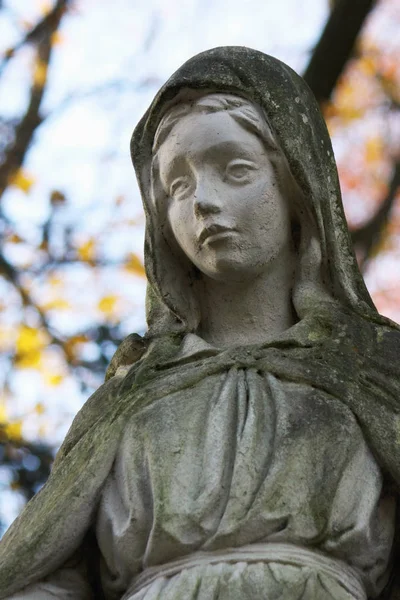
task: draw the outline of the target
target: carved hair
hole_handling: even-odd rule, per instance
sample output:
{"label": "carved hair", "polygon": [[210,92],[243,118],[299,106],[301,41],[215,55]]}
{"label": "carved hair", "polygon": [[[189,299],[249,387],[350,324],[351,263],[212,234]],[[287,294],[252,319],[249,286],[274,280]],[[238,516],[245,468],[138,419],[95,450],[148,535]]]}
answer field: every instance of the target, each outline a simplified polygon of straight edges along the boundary
{"label": "carved hair", "polygon": [[159,124],[154,137],[153,150],[153,155],[157,152],[175,125],[182,117],[195,113],[203,113],[207,114],[225,111],[237,122],[247,130],[257,135],[269,150],[277,151],[278,147],[274,139],[262,109],[249,101],[239,96],[235,95],[219,93],[212,93],[188,100],[182,102],[174,105],[164,114]]}
{"label": "carved hair", "polygon": [[[321,250],[315,219],[311,206],[304,197],[290,170],[285,156],[275,139],[262,108],[241,96],[225,93],[210,93],[191,90],[182,90],[165,112],[160,121],[155,134],[153,144],[153,156],[151,168],[151,194],[154,205],[160,217],[166,241],[172,252],[183,254],[178,247],[168,224],[165,207],[166,194],[162,187],[159,175],[158,152],[161,146],[179,120],[190,114],[197,113],[207,114],[225,111],[246,130],[258,136],[268,151],[271,163],[276,172],[278,184],[282,186],[281,192],[288,198],[292,216],[292,233],[298,261],[292,293],[292,303],[300,320],[318,301],[333,300],[325,286],[328,282],[325,276],[326,268],[322,265]],[[186,323],[190,330],[196,330],[200,316],[194,299],[188,299],[188,306],[197,313],[197,318],[187,318]],[[195,267],[186,265],[186,257],[180,256],[180,262],[192,281],[195,277],[191,271]]]}

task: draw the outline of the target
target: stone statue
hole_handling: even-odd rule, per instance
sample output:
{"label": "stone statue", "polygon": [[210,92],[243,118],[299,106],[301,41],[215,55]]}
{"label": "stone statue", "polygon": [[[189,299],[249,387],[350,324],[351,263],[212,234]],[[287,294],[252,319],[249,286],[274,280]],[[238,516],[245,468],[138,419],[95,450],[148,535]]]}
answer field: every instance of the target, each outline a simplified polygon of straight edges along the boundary
{"label": "stone statue", "polygon": [[303,80],[279,60],[247,48],[223,47],[204,52],[185,63],[161,89],[132,136],[132,155],[146,211],[145,259],[148,281],[146,337],[129,336],[111,363],[108,381],[89,399],[76,418],[59,453],[49,481],[31,501],[3,539],[0,557],[0,598],[33,599],[211,600],[298,600],[399,599],[396,506],[400,487],[400,328],[376,312],[356,264],[342,208],[337,173],[328,133],[314,98]]}

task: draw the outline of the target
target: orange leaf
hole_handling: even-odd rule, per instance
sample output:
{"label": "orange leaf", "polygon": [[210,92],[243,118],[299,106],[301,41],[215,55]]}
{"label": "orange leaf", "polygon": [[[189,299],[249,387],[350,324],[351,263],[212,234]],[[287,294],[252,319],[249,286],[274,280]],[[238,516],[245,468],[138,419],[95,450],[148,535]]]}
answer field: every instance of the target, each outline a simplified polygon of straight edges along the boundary
{"label": "orange leaf", "polygon": [[40,351],[32,351],[25,354],[17,354],[14,360],[14,365],[18,368],[23,369],[27,368],[28,369],[38,369],[41,367],[42,359],[42,355]]}
{"label": "orange leaf", "polygon": [[51,43],[54,47],[54,45],[59,45],[63,43],[65,38],[64,37],[59,31],[57,31],[53,33],[51,37]]}
{"label": "orange leaf", "polygon": [[110,317],[114,316],[115,312],[116,305],[118,300],[118,297],[114,295],[107,295],[109,296],[105,296],[99,301],[98,305],[98,308],[105,316]]}
{"label": "orange leaf", "polygon": [[56,373],[47,373],[45,376],[45,380],[48,385],[53,386],[58,386],[62,382],[64,378],[62,374]]}
{"label": "orange leaf", "polygon": [[20,235],[14,233],[9,237],[7,239],[8,242],[15,243],[20,243],[25,241],[19,236]]}
{"label": "orange leaf", "polygon": [[142,277],[145,277],[145,271],[144,267],[142,263],[139,259],[134,253],[130,253],[128,256],[127,260],[124,265],[124,267],[128,272],[133,273]]}
{"label": "orange leaf", "polygon": [[40,403],[37,403],[34,409],[34,410],[38,415],[42,415],[45,411],[45,408],[43,404],[43,403],[38,402]]}
{"label": "orange leaf", "polygon": [[35,182],[35,180],[32,176],[27,174],[21,167],[10,177],[9,182],[11,184],[23,191],[24,193],[28,194],[31,188]]}
{"label": "orange leaf", "polygon": [[383,150],[382,142],[381,138],[373,137],[374,138],[369,138],[366,144],[365,151],[365,158],[367,162],[373,162],[381,159]]}
{"label": "orange leaf", "polygon": [[58,190],[54,190],[51,194],[50,199],[51,204],[54,206],[62,204],[64,204],[66,200],[65,194],[62,192]]}
{"label": "orange leaf", "polygon": [[68,339],[64,344],[64,348],[69,360],[74,360],[76,356],[77,350],[80,344],[83,344],[88,341],[87,337],[83,335],[77,335]]}
{"label": "orange leaf", "polygon": [[375,62],[371,56],[365,56],[361,58],[360,58],[358,62],[358,66],[361,72],[368,76],[373,76],[376,72],[376,67]]}
{"label": "orange leaf", "polygon": [[44,16],[46,16],[52,9],[52,3],[51,3],[47,1],[42,1],[41,3],[40,1],[39,7],[40,13]]}
{"label": "orange leaf", "polygon": [[1,402],[0,405],[0,424],[8,422],[7,421],[7,417],[8,417],[6,405],[4,402]]}
{"label": "orange leaf", "polygon": [[95,256],[95,242],[93,239],[89,239],[89,240],[78,247],[77,252],[79,257],[82,261],[89,262],[93,261],[93,260]]}
{"label": "orange leaf", "polygon": [[62,284],[62,280],[56,275],[53,274],[49,277],[48,282],[51,286],[56,287],[60,286]]}
{"label": "orange leaf", "polygon": [[4,57],[9,59],[13,57],[15,53],[15,49],[13,48],[7,48],[4,53]]}
{"label": "orange leaf", "polygon": [[18,440],[22,439],[22,422],[20,421],[15,421],[15,422],[7,424],[4,428],[5,432],[9,439]]}
{"label": "orange leaf", "polygon": [[33,79],[34,83],[35,86],[41,88],[45,85],[47,76],[47,70],[48,66],[47,63],[39,59],[37,59],[35,63]]}
{"label": "orange leaf", "polygon": [[44,310],[63,310],[68,309],[70,308],[70,304],[64,299],[60,298],[55,298],[51,300],[40,306]]}
{"label": "orange leaf", "polygon": [[45,335],[38,329],[29,327],[25,325],[21,325],[18,333],[16,345],[16,350],[18,354],[23,354],[38,351],[44,348],[46,342]]}
{"label": "orange leaf", "polygon": [[41,366],[42,352],[46,344],[46,337],[42,331],[23,325],[22,324],[17,335],[16,346],[16,354],[14,362],[15,366],[19,368],[38,368]]}

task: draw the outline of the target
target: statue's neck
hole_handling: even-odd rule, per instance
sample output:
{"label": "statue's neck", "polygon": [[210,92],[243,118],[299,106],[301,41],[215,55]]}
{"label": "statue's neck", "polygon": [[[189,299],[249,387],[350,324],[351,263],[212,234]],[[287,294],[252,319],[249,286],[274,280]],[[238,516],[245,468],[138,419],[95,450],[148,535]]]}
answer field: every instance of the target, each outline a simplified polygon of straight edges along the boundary
{"label": "statue's neck", "polygon": [[243,283],[229,283],[217,281],[204,276],[200,281],[196,290],[200,305],[201,323],[197,333],[208,342],[218,347],[223,348],[245,344],[261,343],[267,339],[286,330],[295,323],[295,316],[291,300],[293,281],[293,266],[295,263],[292,254],[278,257],[274,264],[269,266],[268,270],[252,281]]}

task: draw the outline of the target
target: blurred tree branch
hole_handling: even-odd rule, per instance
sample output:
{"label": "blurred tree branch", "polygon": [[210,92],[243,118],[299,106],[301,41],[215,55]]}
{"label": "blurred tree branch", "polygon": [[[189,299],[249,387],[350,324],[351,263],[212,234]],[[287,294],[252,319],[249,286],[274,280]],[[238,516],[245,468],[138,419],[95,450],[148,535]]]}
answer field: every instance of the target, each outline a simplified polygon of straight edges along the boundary
{"label": "blurred tree branch", "polygon": [[[330,2],[331,13],[323,32],[313,52],[312,56],[303,76],[322,107],[329,100],[346,65],[353,54],[357,38],[366,19],[376,3],[376,0],[336,0]],[[398,162],[394,168],[387,195],[376,214],[362,227],[352,232],[352,239],[361,256],[360,267],[364,268],[369,257],[379,244],[389,218],[400,182],[400,166]],[[393,106],[394,100],[390,99]]]}
{"label": "blurred tree branch", "polygon": [[57,0],[52,10],[46,13],[42,19],[31,29],[26,34],[15,46],[7,50],[0,65],[0,75],[2,74],[3,70],[9,61],[16,53],[20,49],[27,44],[37,44],[46,39],[48,39],[49,32],[55,32],[60,24],[61,19],[65,12],[68,6],[69,0]]}
{"label": "blurred tree branch", "polygon": [[391,211],[395,200],[397,191],[400,186],[400,162],[397,162],[394,167],[391,181],[390,182],[388,193],[375,215],[360,228],[351,232],[351,235],[354,246],[358,249],[361,255],[361,268],[364,268],[369,257],[373,254],[374,250],[379,244],[386,226],[389,220]]}
{"label": "blurred tree branch", "polygon": [[[17,270],[0,254],[0,273],[8,279],[14,286],[20,295],[24,306],[29,306],[34,309],[39,319],[41,327],[47,332],[50,343],[56,345],[63,351],[67,363],[72,363],[74,367],[81,367],[90,368],[99,372],[103,372],[108,363],[108,359],[104,354],[100,352],[100,360],[90,362],[77,359],[72,359],[68,347],[68,343],[54,332],[44,312],[34,301],[31,296],[21,283],[18,276]],[[107,328],[102,328],[102,340],[113,339],[111,335],[107,335]],[[94,337],[92,332],[81,332],[81,336]]]}
{"label": "blurred tree branch", "polygon": [[[24,115],[15,127],[13,141],[6,150],[4,160],[0,167],[0,198],[16,173],[22,166],[36,129],[41,122],[40,109],[47,82],[48,68],[51,58],[53,37],[67,8],[69,0],[57,0],[52,10],[28,32],[18,44],[6,52],[0,67],[0,76],[7,64],[20,48],[27,44],[34,44],[36,48],[36,63],[32,78],[28,107]],[[48,445],[24,441],[19,435],[11,435],[5,425],[0,423],[0,462],[11,469],[13,480],[11,487],[20,490],[28,500],[47,479],[53,458],[53,450]],[[33,306],[44,328],[49,331],[49,325],[43,312],[36,306],[28,293],[21,284],[15,267],[0,252],[0,273],[14,285],[21,297],[24,306],[29,305]],[[63,347],[63,341],[52,335],[51,340]]]}
{"label": "blurred tree branch", "polygon": [[329,99],[343,70],[353,51],[355,43],[364,22],[374,5],[376,0],[339,0],[334,3],[332,11],[321,36],[313,52],[309,63],[303,76],[320,104]]}
{"label": "blurred tree branch", "polygon": [[[22,165],[36,129],[41,122],[40,107],[46,87],[48,69],[52,52],[52,38],[59,26],[61,19],[67,8],[68,0],[58,0],[53,10],[44,17],[25,37],[18,45],[16,50],[26,43],[32,43],[37,46],[36,57],[36,68],[33,72],[29,103],[26,113],[15,128],[14,141],[6,151],[5,159],[0,168],[0,197],[2,196],[12,177]],[[3,60],[8,61],[7,57]]]}

